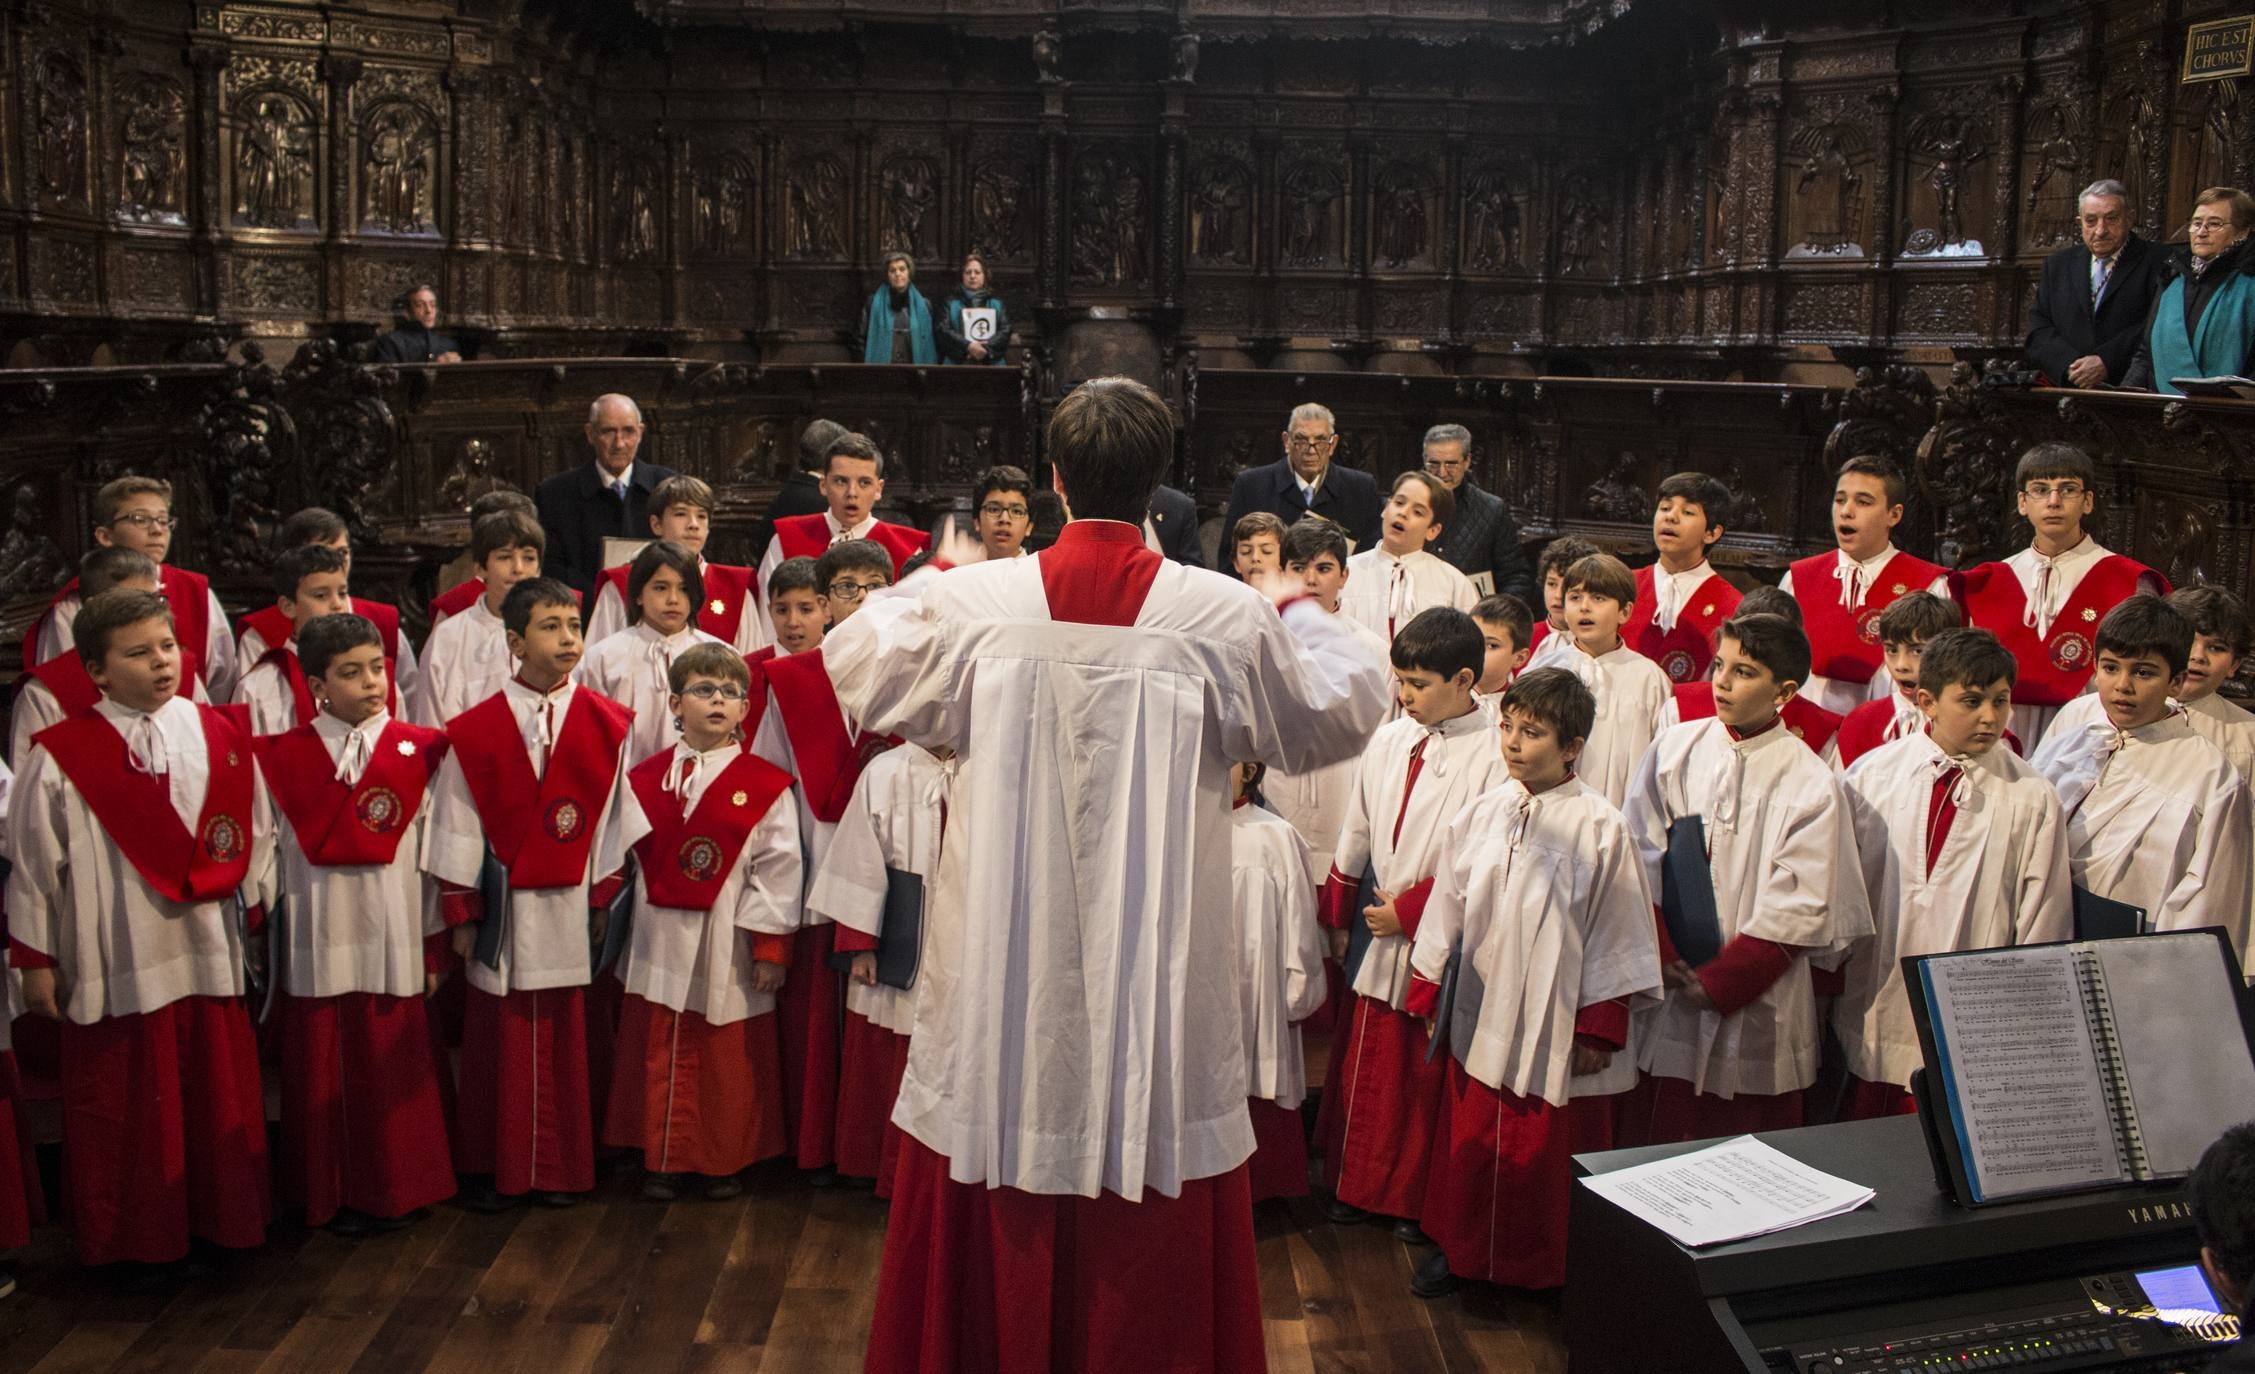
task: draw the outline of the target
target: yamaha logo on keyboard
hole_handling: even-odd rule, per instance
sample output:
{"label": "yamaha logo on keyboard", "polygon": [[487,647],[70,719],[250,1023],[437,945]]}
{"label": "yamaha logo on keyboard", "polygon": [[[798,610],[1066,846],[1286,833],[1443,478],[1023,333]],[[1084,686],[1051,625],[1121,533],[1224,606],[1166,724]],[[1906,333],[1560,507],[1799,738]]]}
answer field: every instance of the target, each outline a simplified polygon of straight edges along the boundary
{"label": "yamaha logo on keyboard", "polygon": [[2188,1203],[2174,1202],[2150,1206],[2125,1208],[2126,1219],[2133,1225],[2175,1222],[2179,1221],[2188,1222],[2193,1218]]}

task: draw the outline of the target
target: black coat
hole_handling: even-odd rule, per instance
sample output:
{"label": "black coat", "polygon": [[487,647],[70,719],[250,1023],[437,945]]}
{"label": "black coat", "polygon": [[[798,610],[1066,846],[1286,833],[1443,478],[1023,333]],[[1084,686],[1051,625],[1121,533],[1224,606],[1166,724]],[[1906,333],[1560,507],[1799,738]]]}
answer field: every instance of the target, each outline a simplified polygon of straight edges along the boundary
{"label": "black coat", "polygon": [[461,353],[460,347],[452,337],[414,324],[407,324],[394,329],[376,340],[372,355],[374,362],[399,364],[432,362],[445,352]]}
{"label": "black coat", "polygon": [[1430,551],[1470,577],[1489,574],[1492,593],[1513,595],[1535,607],[1534,573],[1526,556],[1516,521],[1502,497],[1484,491],[1468,478],[1454,492],[1456,510]]}
{"label": "black coat", "polygon": [[637,460],[631,471],[628,496],[623,502],[603,485],[594,459],[543,481],[536,490],[535,503],[548,543],[541,563],[544,575],[566,582],[591,601],[593,585],[601,567],[602,543],[606,536],[649,539],[648,502],[651,491],[662,481],[677,474],[672,469]]}
{"label": "black coat", "polygon": [[[2123,386],[2147,390],[2157,389],[2151,359],[2151,334],[2166,288],[2180,276],[2186,285],[2181,297],[2183,325],[2187,335],[2196,338],[2200,316],[2218,286],[2235,274],[2255,275],[2255,238],[2247,238],[2225,250],[2212,265],[2197,276],[2190,271],[2192,257],[2188,248],[2161,255],[2164,261],[2147,314],[2139,330],[2134,358],[2122,381]],[[2255,339],[2243,341],[2237,375],[2255,376]]]}
{"label": "black coat", "polygon": [[1163,484],[1154,494],[1150,507],[1151,523],[1165,557],[1191,567],[1204,568],[1195,501],[1186,493]]}
{"label": "black coat", "polygon": [[[1357,550],[1374,546],[1378,539],[1382,502],[1375,479],[1369,474],[1334,462],[1329,468],[1312,504],[1305,502],[1287,459],[1280,459],[1273,464],[1244,470],[1234,481],[1221,534],[1224,551],[1231,550],[1234,528],[1243,516],[1261,510],[1275,515],[1288,527],[1309,513],[1320,515],[1342,526]],[[1226,556],[1221,560],[1225,571],[1231,569],[1234,561]]]}

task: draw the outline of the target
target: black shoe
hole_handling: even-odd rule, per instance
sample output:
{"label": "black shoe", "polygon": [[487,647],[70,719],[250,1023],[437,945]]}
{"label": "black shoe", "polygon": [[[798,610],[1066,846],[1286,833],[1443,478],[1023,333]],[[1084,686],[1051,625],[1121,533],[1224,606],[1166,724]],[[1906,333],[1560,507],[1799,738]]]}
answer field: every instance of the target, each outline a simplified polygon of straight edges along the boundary
{"label": "black shoe", "polygon": [[812,1188],[825,1189],[835,1186],[839,1180],[834,1168],[830,1166],[823,1166],[806,1172],[807,1181]]}
{"label": "black shoe", "polygon": [[362,1238],[375,1234],[374,1218],[355,1209],[342,1208],[326,1223],[326,1229],[336,1236],[352,1239]]}
{"label": "black shoe", "polygon": [[1364,1224],[1372,1220],[1372,1214],[1360,1208],[1344,1203],[1333,1197],[1322,1203],[1322,1210],[1326,1218],[1335,1224],[1344,1225]]}
{"label": "black shoe", "polygon": [[1437,1249],[1420,1263],[1409,1284],[1410,1292],[1417,1298],[1430,1300],[1447,1296],[1459,1290],[1460,1281],[1451,1272],[1445,1253]]}
{"label": "black shoe", "polygon": [[731,1175],[726,1177],[711,1178],[706,1182],[703,1192],[705,1199],[712,1201],[725,1201],[735,1199],[743,1194],[744,1186],[738,1177]]}
{"label": "black shoe", "polygon": [[644,1199],[657,1202],[672,1202],[678,1197],[680,1180],[678,1175],[653,1172],[645,1175],[641,1187],[641,1195]]}
{"label": "black shoe", "polygon": [[474,1212],[491,1215],[506,1212],[515,1208],[523,1201],[522,1195],[514,1196],[501,1194],[490,1180],[461,1191],[458,1199],[461,1206]]}
{"label": "black shoe", "polygon": [[555,1209],[565,1209],[575,1206],[580,1200],[580,1194],[553,1191],[544,1191],[536,1195],[541,1205]]}
{"label": "black shoe", "polygon": [[1390,1229],[1392,1234],[1397,1240],[1414,1247],[1428,1247],[1435,1243],[1426,1235],[1416,1221],[1407,1219],[1400,1219],[1393,1222]]}

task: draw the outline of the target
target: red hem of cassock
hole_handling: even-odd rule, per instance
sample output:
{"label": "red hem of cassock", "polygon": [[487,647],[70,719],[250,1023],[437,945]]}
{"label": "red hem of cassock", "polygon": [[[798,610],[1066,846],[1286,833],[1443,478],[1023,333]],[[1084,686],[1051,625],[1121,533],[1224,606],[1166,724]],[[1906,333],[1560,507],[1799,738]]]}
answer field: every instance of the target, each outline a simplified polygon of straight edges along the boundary
{"label": "red hem of cassock", "polygon": [[1850,1075],[1839,1118],[1843,1121],[1869,1120],[1891,1116],[1915,1114],[1917,1109],[1915,1100],[1909,1092],[1891,1083],[1869,1081]]}
{"label": "red hem of cassock", "polygon": [[79,1259],[88,1266],[127,1260],[163,1264],[186,1256],[192,1235],[226,1247],[245,1248],[263,1244],[271,1206],[263,1097],[255,1036],[242,1003],[235,998],[187,997],[152,1012],[106,1018],[89,1025],[64,1022],[61,1039],[65,1191]]}
{"label": "red hem of cassock", "polygon": [[1138,1203],[1108,1193],[1092,1198],[1035,1194],[950,1180],[947,1160],[912,1137],[903,1143],[865,1367],[869,1374],[1144,1374],[1148,1371],[1257,1373],[1266,1367],[1247,1169],[1184,1183],[1178,1199],[1147,1191]]}
{"label": "red hem of cassock", "polygon": [[626,992],[615,966],[594,976],[586,991],[587,1056],[591,1119],[598,1124],[605,1121],[614,1077],[618,1065],[632,1062],[623,1056],[616,1040]]}
{"label": "red hem of cassock", "polygon": [[452,1196],[456,1190],[424,999],[355,992],[330,998],[281,998],[281,1181],[284,1199],[302,1210],[308,1226],[324,1225],[344,1206],[378,1217],[399,1217]]}
{"label": "red hem of cassock", "polygon": [[1690,1081],[1648,1074],[1630,1096],[1636,1100],[1629,1106],[1632,1120],[1645,1124],[1645,1144],[1677,1143],[1796,1128],[1804,1123],[1804,1093],[1797,1091],[1772,1095],[1739,1094],[1730,1100],[1694,1092]]}
{"label": "red hem of cassock", "polygon": [[1273,1101],[1255,1097],[1247,1100],[1256,1142],[1255,1152],[1247,1163],[1252,1199],[1256,1203],[1272,1199],[1305,1197],[1309,1194],[1309,1161],[1303,1117],[1297,1108],[1287,1108]]}
{"label": "red hem of cassock", "polygon": [[841,1044],[835,1135],[836,1171],[852,1178],[882,1178],[888,1128],[906,1060],[900,1049],[908,1038],[878,1026],[850,1009],[846,1013]]}
{"label": "red hem of cassock", "polygon": [[13,1053],[0,1050],[0,1252],[29,1245],[31,1228],[45,1220],[43,1187],[37,1166],[35,1153],[23,1136],[13,1103],[22,1094]]}
{"label": "red hem of cassock", "polygon": [[10,1025],[19,1086],[18,1096],[25,1100],[53,1101],[60,1099],[60,1023],[45,1017],[26,1014],[15,1019]]}
{"label": "red hem of cassock", "polygon": [[1617,1093],[1573,1098],[1564,1112],[1570,1143],[1570,1154],[1599,1153],[1643,1143],[1630,1128],[1628,1108],[1639,1096],[1632,1088]]}
{"label": "red hem of cassock", "polygon": [[1326,1142],[1326,1171],[1336,1197],[1344,1203],[1386,1216],[1413,1219],[1420,1215],[1429,1159],[1435,1137],[1435,1105],[1443,1082],[1442,1065],[1425,1061],[1429,1041],[1421,1022],[1377,999],[1357,995],[1338,1075],[1328,1080],[1327,1098],[1337,1097],[1335,1135]]}
{"label": "red hem of cassock", "polygon": [[[875,1185],[875,1196],[888,1200],[892,1197],[894,1178],[898,1171],[899,1157],[907,1134],[892,1120],[889,1109],[885,1125],[878,1173]],[[895,1060],[892,1072],[893,1095],[897,1105],[898,1087],[904,1077],[909,1058],[911,1036],[897,1034],[894,1047]]]}
{"label": "red hem of cassock", "polygon": [[1470,1076],[1452,1058],[1446,1063],[1431,1165],[1425,1187],[1420,1225],[1446,1255],[1451,1273],[1460,1278],[1538,1289],[1564,1284],[1573,1136],[1568,1113],[1542,1100],[1488,1087]]}
{"label": "red hem of cassock", "polygon": [[798,1167],[806,1170],[830,1166],[834,1161],[840,1046],[840,1023],[843,1005],[841,974],[830,966],[835,929],[829,922],[800,928],[793,937],[790,965],[777,1004],[786,1123]]}
{"label": "red hem of cassock", "polygon": [[622,1007],[617,1036],[617,1073],[602,1137],[607,1144],[640,1150],[649,1171],[723,1177],[787,1152],[775,1016],[766,1013],[716,1027],[696,1012],[678,1012],[629,993]]}
{"label": "red hem of cassock", "polygon": [[495,1189],[508,1196],[534,1191],[583,1192],[594,1188],[593,1130],[589,1088],[584,987],[573,986],[493,995],[471,986],[466,993],[458,1127],[454,1143],[455,1166],[464,1173],[493,1175]]}

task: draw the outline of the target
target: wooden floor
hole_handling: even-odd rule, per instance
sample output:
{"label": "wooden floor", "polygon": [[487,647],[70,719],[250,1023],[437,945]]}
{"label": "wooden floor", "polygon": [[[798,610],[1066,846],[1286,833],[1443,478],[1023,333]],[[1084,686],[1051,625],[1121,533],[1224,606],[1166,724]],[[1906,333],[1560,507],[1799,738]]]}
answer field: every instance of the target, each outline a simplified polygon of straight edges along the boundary
{"label": "wooden floor", "polygon": [[[593,1199],[569,1210],[530,1209],[489,1217],[442,1205],[411,1230],[360,1242],[280,1226],[264,1249],[229,1258],[171,1288],[132,1294],[98,1283],[68,1259],[66,1235],[50,1227],[13,1259],[21,1287],[0,1303],[0,1374],[95,1374],[99,1371],[328,1371],[577,1374],[581,1371],[767,1371],[771,1374],[858,1372],[882,1249],[885,1206],[867,1192],[811,1189],[788,1167],[753,1170],[747,1196],[727,1203],[641,1201],[633,1168],[621,1168]],[[1261,1284],[1272,1372],[1563,1371],[1556,1309],[1500,1293],[1426,1303],[1407,1294],[1413,1254],[1376,1227],[1336,1228],[1307,1200],[1258,1208]]]}

